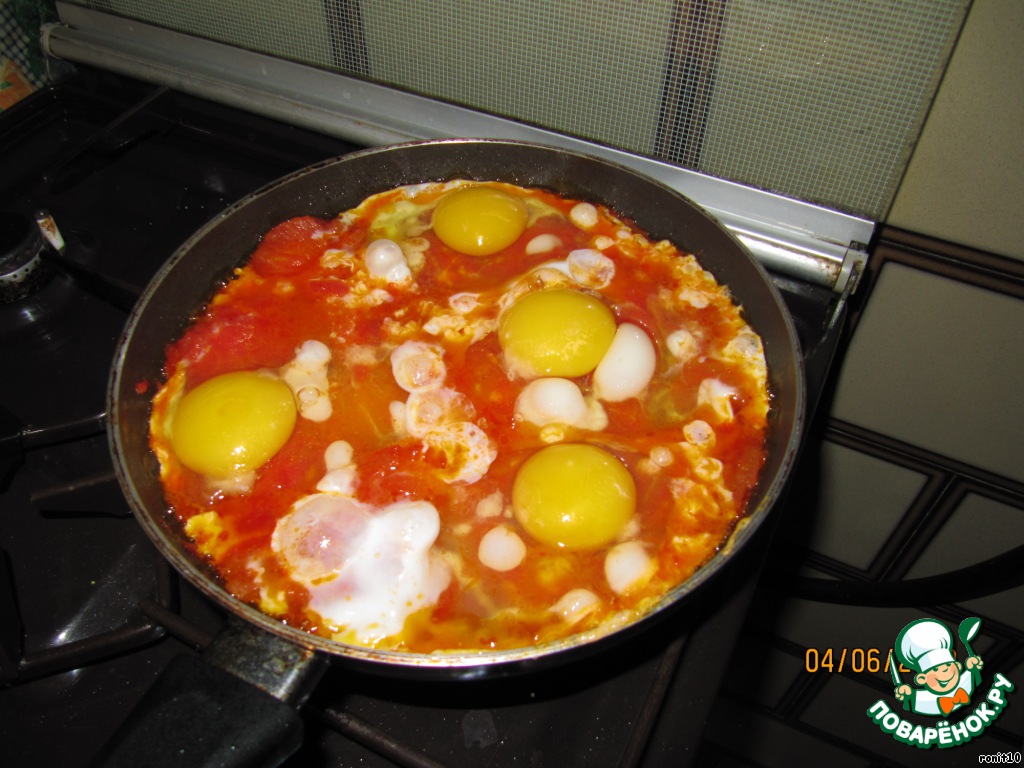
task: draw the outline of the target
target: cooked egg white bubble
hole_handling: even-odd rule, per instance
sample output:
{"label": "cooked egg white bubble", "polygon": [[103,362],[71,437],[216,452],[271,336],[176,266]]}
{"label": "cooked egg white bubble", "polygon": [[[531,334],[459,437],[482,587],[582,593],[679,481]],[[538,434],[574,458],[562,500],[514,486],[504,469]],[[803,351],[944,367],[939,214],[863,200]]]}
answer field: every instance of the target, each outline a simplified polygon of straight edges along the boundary
{"label": "cooked egg white bubble", "polygon": [[605,558],[604,570],[606,579],[611,589],[618,594],[625,594],[641,587],[655,574],[656,563],[642,542],[635,540],[618,543],[609,550]]}
{"label": "cooked egg white bubble", "polygon": [[598,398],[611,402],[618,402],[639,396],[646,389],[656,369],[657,357],[654,345],[645,331],[636,325],[629,323],[622,323],[617,328],[613,339],[607,351],[594,371],[593,384],[595,394]]}
{"label": "cooked egg white bubble", "polygon": [[398,385],[410,394],[405,401],[394,401],[388,406],[396,432],[420,438],[426,450],[443,455],[443,461],[434,461],[436,475],[448,484],[473,484],[484,476],[497,456],[497,447],[484,430],[470,420],[476,416],[471,400],[463,394],[444,385],[447,373],[443,358],[444,350],[438,345],[417,341],[405,341],[391,352],[392,372]]}
{"label": "cooked egg white bubble", "polygon": [[518,567],[525,558],[527,550],[525,544],[516,532],[506,525],[499,525],[489,530],[482,538],[478,548],[478,557],[482,564],[495,571],[504,572],[510,571]]}
{"label": "cooked egg white bubble", "polygon": [[698,387],[698,406],[706,405],[710,406],[718,421],[725,423],[731,422],[734,418],[734,413],[732,405],[732,400],[738,393],[735,388],[715,378],[708,378],[701,381]]}
{"label": "cooked egg white bubble", "polygon": [[[615,276],[615,262],[596,249],[587,248],[573,250],[564,259],[545,262],[533,268],[533,272],[549,269],[558,271],[578,284],[595,290],[607,287]],[[554,235],[538,235],[529,245],[539,242],[534,248],[536,253],[544,252],[543,248],[550,245],[551,250],[562,242]],[[543,240],[550,237],[554,242]]]}
{"label": "cooked egg white bubble", "polygon": [[584,230],[588,230],[596,226],[599,220],[599,214],[596,207],[592,204],[584,202],[580,202],[573,206],[569,215],[571,221],[577,226]]}
{"label": "cooked egg white bubble", "polygon": [[533,380],[526,384],[517,397],[514,410],[515,418],[531,423],[539,427],[559,426],[572,427],[597,431],[604,429],[608,423],[608,417],[600,403],[594,398],[586,398],[576,383],[567,379],[555,377],[546,377]]}
{"label": "cooked egg white bubble", "polygon": [[365,250],[364,259],[368,271],[371,276],[384,278],[389,284],[404,284],[412,279],[412,273],[404,252],[400,245],[392,239],[380,238],[370,243]]}
{"label": "cooked egg white bubble", "polygon": [[328,366],[331,359],[331,352],[323,342],[309,339],[296,349],[296,356],[292,361],[280,369],[280,375],[295,395],[301,417],[316,422],[326,421],[332,415],[332,407],[329,396]]}
{"label": "cooked egg white bubble", "polygon": [[347,441],[340,440],[331,443],[325,451],[324,458],[327,472],[316,485],[317,490],[326,493],[336,493],[346,495],[354,495],[357,482],[356,468],[353,462],[353,448]]}
{"label": "cooked egg white bubble", "polygon": [[570,624],[575,624],[599,606],[601,602],[599,597],[591,591],[583,588],[578,588],[569,591],[550,608],[552,612],[558,614],[565,621]]}
{"label": "cooked egg white bubble", "polygon": [[546,233],[533,237],[527,244],[524,249],[525,253],[529,255],[534,255],[549,252],[561,246],[563,241],[554,234]]}
{"label": "cooked egg white bubble", "polygon": [[398,402],[392,406],[392,412],[395,417],[396,432],[408,434],[417,438],[423,438],[430,432],[451,423],[471,420],[475,415],[475,410],[469,398],[454,389],[443,387],[419,389],[410,393],[404,404]]}
{"label": "cooked egg white bubble", "polygon": [[475,483],[484,476],[497,456],[496,446],[483,429],[471,422],[461,421],[445,424],[431,430],[422,438],[424,445],[430,450],[444,454],[443,468],[436,471],[438,477],[448,484],[466,485]]}
{"label": "cooked egg white bubble", "polygon": [[392,351],[390,358],[393,375],[399,386],[407,392],[435,388],[442,384],[447,374],[447,370],[443,360],[444,349],[439,345],[417,341],[406,341]]}
{"label": "cooked egg white bubble", "polygon": [[615,275],[615,265],[614,261],[597,250],[588,248],[571,251],[566,258],[569,273],[577,282],[590,288],[597,289],[603,288],[610,284]]}
{"label": "cooked egg white bubble", "polygon": [[665,339],[666,347],[674,358],[681,364],[685,364],[697,357],[700,352],[700,343],[697,337],[690,331],[684,328],[676,330],[669,334]]}

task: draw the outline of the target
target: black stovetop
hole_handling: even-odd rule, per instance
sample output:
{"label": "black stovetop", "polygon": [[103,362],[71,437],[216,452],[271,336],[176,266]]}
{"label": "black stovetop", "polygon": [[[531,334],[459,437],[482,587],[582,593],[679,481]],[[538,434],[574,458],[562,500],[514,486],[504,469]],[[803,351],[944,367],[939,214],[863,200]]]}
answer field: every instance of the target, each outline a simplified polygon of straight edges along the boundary
{"label": "black stovetop", "polygon": [[[115,482],[106,444],[103,415],[107,375],[131,297],[191,233],[235,200],[291,171],[360,147],[116,75],[83,68],[58,85],[40,92],[0,116],[0,210],[32,218],[40,208],[51,212],[67,243],[66,256],[102,276],[74,280],[59,272],[36,294],[0,307],[3,371],[0,382],[0,686],[0,742],[5,765],[87,765],[173,657],[196,653],[220,628],[225,618],[163,562],[132,518]],[[409,680],[343,662],[334,662],[303,711],[306,745],[287,765],[624,766],[684,765],[699,752],[699,735],[743,617],[768,537],[767,531],[703,595],[628,640],[566,664],[504,679],[475,681]],[[836,343],[835,298],[829,291],[777,277],[802,337],[811,399],[820,391]]]}

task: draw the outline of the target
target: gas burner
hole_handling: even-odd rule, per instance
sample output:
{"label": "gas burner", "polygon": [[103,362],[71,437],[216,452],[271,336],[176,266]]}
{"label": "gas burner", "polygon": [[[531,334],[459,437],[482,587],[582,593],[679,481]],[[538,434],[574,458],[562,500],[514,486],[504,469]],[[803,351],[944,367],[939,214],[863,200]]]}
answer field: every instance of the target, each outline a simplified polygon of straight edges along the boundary
{"label": "gas burner", "polygon": [[28,216],[3,210],[0,214],[0,303],[7,304],[19,301],[41,289],[54,276],[54,269],[41,256],[46,245],[41,233],[35,223]]}

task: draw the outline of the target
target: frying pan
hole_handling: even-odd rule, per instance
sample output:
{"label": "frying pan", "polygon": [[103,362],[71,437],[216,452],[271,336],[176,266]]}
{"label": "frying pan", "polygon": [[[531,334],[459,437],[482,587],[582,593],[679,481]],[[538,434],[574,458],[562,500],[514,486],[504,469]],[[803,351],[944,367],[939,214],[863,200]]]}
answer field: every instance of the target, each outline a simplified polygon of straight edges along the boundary
{"label": "frying pan", "polygon": [[[237,637],[215,641],[215,654],[237,673],[247,654],[233,651],[234,643],[249,649],[256,642],[304,658],[338,658],[368,663],[385,673],[438,674],[453,678],[476,678],[529,669],[603,647],[613,639],[639,630],[648,618],[678,605],[713,578],[754,534],[780,495],[795,458],[803,427],[805,401],[802,364],[793,324],[767,274],[736,239],[695,204],[668,187],[624,167],[578,153],[533,144],[496,140],[441,140],[370,149],[311,166],[271,184],[228,208],[184,243],[148,285],[129,318],[114,361],[108,392],[109,436],[117,476],[135,516],[161,553],[196,587],[239,619],[232,626]],[[165,346],[176,338],[238,264],[243,263],[266,231],[279,222],[300,215],[332,218],[370,195],[402,185],[454,179],[502,180],[516,185],[548,188],[565,196],[603,203],[657,239],[668,239],[695,256],[729,290],[763,340],[772,395],[766,459],[761,478],[748,503],[746,518],[716,555],[692,577],[665,595],[644,617],[611,633],[591,633],[528,648],[494,651],[417,654],[366,649],[307,634],[233,598],[190,552],[177,522],[167,511],[158,477],[158,463],[147,445],[150,398],[161,377]],[[283,696],[274,680],[266,681],[268,664],[257,662],[261,669],[255,676],[243,669],[241,675],[292,704],[299,703],[309,684],[286,682]]]}

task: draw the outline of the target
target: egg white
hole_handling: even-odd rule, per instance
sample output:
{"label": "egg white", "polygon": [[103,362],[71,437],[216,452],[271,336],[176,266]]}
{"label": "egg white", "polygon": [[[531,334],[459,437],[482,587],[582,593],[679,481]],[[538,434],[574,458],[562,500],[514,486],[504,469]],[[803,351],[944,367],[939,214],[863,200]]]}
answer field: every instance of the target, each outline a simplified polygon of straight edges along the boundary
{"label": "egg white", "polygon": [[439,512],[426,501],[402,501],[377,509],[344,495],[320,493],[301,499],[277,524],[271,539],[271,548],[279,557],[293,579],[310,591],[309,607],[327,622],[339,638],[369,645],[401,632],[410,614],[435,603],[450,581],[450,573],[442,560],[430,551],[440,529]]}

